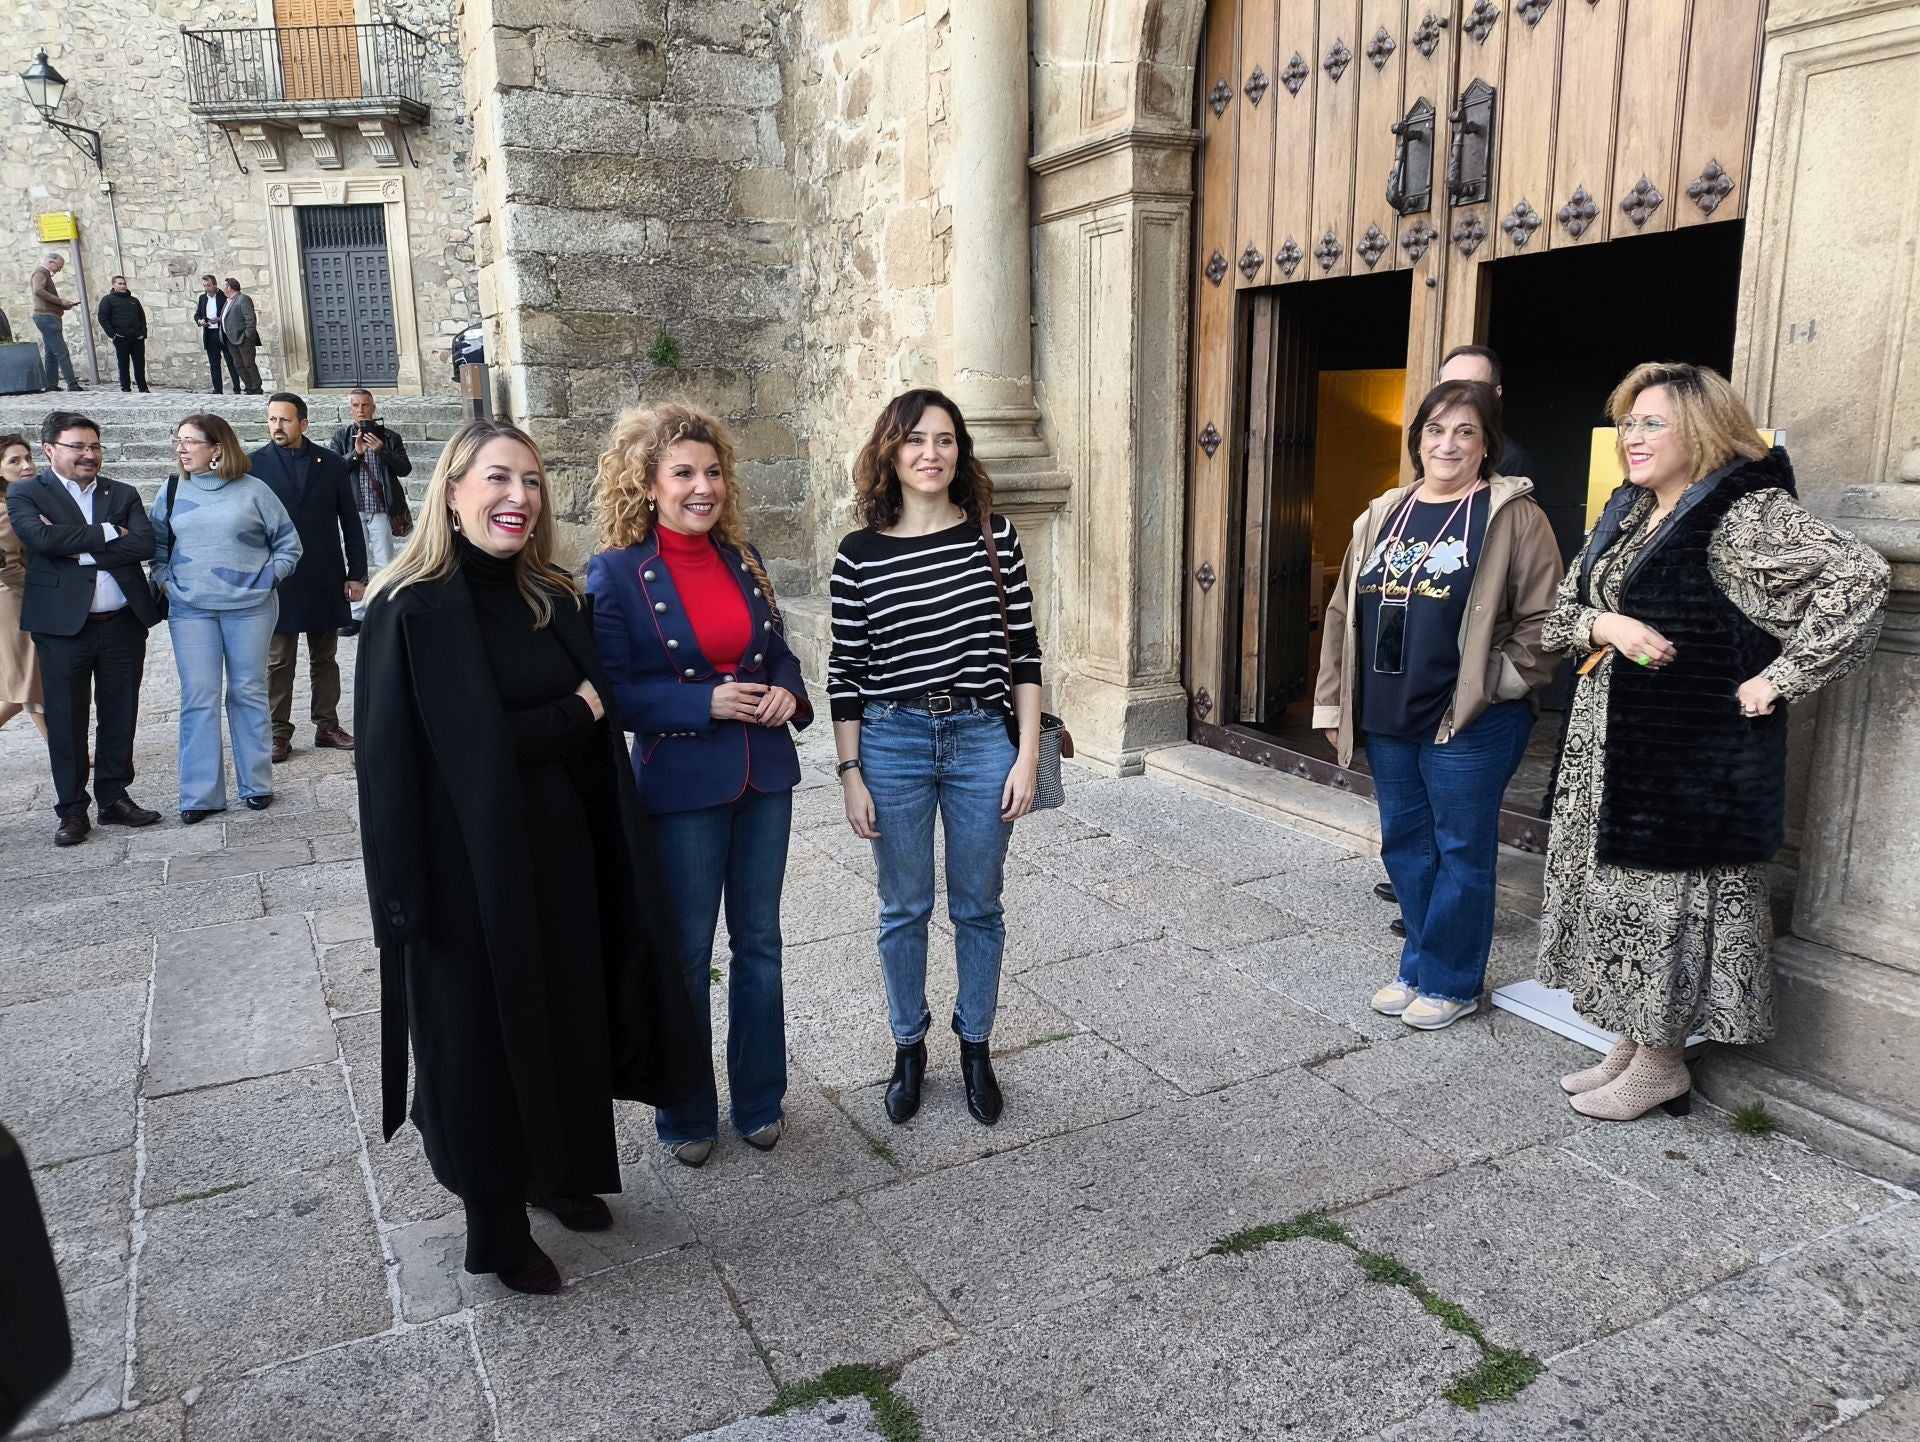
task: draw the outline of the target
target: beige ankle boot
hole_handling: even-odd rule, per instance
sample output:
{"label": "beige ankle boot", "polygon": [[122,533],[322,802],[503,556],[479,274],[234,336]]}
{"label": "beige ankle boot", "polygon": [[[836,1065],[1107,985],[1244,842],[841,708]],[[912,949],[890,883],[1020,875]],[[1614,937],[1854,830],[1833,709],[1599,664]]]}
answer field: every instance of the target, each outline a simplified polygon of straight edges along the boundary
{"label": "beige ankle boot", "polygon": [[1559,1084],[1568,1095],[1577,1095],[1592,1091],[1614,1080],[1625,1070],[1637,1049],[1638,1043],[1623,1035],[1596,1066],[1565,1076]]}
{"label": "beige ankle boot", "polygon": [[1623,1072],[1613,1081],[1594,1090],[1570,1098],[1570,1106],[1582,1115],[1605,1120],[1632,1120],[1661,1105],[1675,1115],[1686,1115],[1690,1109],[1691,1077],[1684,1059],[1684,1048],[1655,1048],[1642,1046],[1637,1049]]}

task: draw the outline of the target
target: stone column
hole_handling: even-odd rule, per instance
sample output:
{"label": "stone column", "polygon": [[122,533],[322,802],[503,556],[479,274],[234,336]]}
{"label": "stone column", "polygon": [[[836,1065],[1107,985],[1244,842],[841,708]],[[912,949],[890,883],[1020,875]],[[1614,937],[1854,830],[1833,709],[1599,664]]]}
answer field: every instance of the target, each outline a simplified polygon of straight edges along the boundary
{"label": "stone column", "polygon": [[1044,507],[1058,507],[1067,487],[1038,428],[1040,413],[1034,402],[1028,173],[1029,75],[1028,5],[1025,0],[959,4],[951,10],[953,150],[948,181],[952,214],[953,394],[965,411],[978,454],[989,462],[998,490]]}
{"label": "stone column", "polygon": [[1706,1068],[1709,1092],[1736,1102],[1758,1095],[1796,1132],[1867,1170],[1911,1186],[1920,1180],[1920,880],[1920,590],[1920,449],[1900,462],[1901,483],[1848,487],[1838,507],[1838,523],[1878,549],[1893,565],[1893,586],[1882,636],[1869,661],[1819,697],[1793,928],[1776,946],[1777,1036],[1765,1046],[1719,1050]]}

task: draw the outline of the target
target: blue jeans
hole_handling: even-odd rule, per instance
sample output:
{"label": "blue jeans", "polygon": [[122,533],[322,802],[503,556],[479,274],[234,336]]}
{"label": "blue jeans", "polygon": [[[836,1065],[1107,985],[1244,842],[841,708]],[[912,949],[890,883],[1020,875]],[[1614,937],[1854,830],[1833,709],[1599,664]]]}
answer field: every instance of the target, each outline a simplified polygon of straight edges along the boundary
{"label": "blue jeans", "polygon": [[961,711],[939,717],[883,702],[867,704],[861,728],[861,773],[873,798],[879,839],[873,844],[882,906],[879,949],[895,1045],[910,1046],[924,1038],[932,1022],[925,993],[928,924],[935,895],[933,828],[937,809],[944,827],[948,912],[954,927],[958,984],[953,1028],[965,1042],[987,1042],[995,1017],[1005,933],[1001,898],[1004,864],[1012,824],[1001,819],[1002,788],[1017,756],[1000,711]]}
{"label": "blue jeans", "polygon": [[[672,870],[666,887],[680,936],[683,973],[700,1027],[703,1053],[711,1057],[711,957],[718,916],[724,898],[730,944],[727,1057],[732,1123],[744,1136],[780,1120],[787,1082],[782,979],[781,897],[792,817],[792,791],[762,793],[749,789],[732,803],[692,811],[658,814],[652,818],[659,848]],[[717,1090],[710,1063],[702,1091],[691,1102],[656,1110],[656,1133],[665,1144],[714,1139],[718,1129]]]}
{"label": "blue jeans", "polygon": [[1381,857],[1396,890],[1406,933],[1398,979],[1423,996],[1459,1002],[1479,998],[1494,929],[1499,814],[1504,791],[1525,752],[1534,716],[1528,701],[1495,704],[1444,746],[1427,737],[1397,738],[1366,732],[1365,747],[1374,782],[1382,829]]}
{"label": "blue jeans", "polygon": [[44,348],[44,385],[47,390],[57,390],[60,386],[60,377],[63,373],[68,388],[79,388],[69,348],[64,336],[63,320],[59,317],[35,313],[33,320],[41,336]]}
{"label": "blue jeans", "polygon": [[273,789],[267,674],[269,648],[279,607],[276,595],[262,603],[242,610],[220,611],[200,610],[175,600],[170,601],[168,618],[181,690],[179,725],[180,810],[222,810],[227,806],[220,723],[220,708],[223,686],[237,782],[242,797],[272,795]]}

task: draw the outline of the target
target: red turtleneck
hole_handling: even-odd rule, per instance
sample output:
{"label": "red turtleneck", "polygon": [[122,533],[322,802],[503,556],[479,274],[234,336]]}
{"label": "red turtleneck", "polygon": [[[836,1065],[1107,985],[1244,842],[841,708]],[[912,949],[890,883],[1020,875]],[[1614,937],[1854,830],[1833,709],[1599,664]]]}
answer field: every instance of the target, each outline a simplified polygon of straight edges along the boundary
{"label": "red turtleneck", "polygon": [[720,672],[736,671],[752,640],[752,620],[744,595],[726,560],[710,537],[683,535],[662,525],[657,527],[661,560],[666,564],[683,603],[702,653]]}

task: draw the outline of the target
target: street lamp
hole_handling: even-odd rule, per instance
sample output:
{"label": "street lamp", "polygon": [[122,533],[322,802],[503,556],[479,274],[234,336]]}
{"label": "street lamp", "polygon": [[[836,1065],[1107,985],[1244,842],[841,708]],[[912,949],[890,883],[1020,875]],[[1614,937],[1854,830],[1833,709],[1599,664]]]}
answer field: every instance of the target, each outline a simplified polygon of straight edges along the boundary
{"label": "street lamp", "polygon": [[104,170],[101,134],[95,130],[66,123],[56,118],[54,114],[61,102],[68,82],[49,62],[46,50],[40,49],[34,62],[20,77],[31,104],[36,108],[48,125],[62,133],[95,163],[97,169]]}

